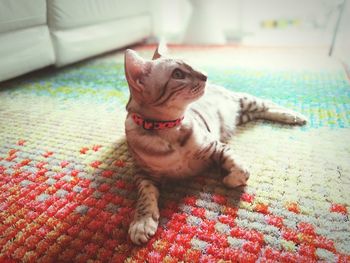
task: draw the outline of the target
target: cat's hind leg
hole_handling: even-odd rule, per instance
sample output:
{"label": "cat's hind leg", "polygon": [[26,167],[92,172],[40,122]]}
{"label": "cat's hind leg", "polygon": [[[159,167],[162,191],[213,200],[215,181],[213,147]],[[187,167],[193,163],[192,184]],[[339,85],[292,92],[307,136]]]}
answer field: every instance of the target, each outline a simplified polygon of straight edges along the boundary
{"label": "cat's hind leg", "polygon": [[152,178],[145,176],[141,174],[136,174],[135,177],[138,190],[138,198],[134,218],[129,227],[129,234],[131,241],[135,244],[139,245],[148,241],[156,232],[158,225],[159,216],[158,201],[159,194],[158,185],[159,183]]}
{"label": "cat's hind leg", "polygon": [[285,108],[274,103],[270,101],[257,98],[253,96],[246,94],[239,94],[240,111],[237,118],[237,124],[243,124],[249,121],[259,119],[267,120],[286,124],[297,125],[305,125],[307,121],[306,117],[299,113],[289,109]]}

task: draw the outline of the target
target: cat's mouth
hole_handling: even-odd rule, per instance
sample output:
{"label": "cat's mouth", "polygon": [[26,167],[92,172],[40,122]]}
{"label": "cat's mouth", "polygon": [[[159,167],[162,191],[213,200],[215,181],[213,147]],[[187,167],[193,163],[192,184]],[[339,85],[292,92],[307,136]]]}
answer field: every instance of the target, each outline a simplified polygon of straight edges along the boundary
{"label": "cat's mouth", "polygon": [[187,92],[186,99],[190,100],[191,101],[195,100],[199,98],[204,95],[205,89],[205,83],[198,82],[190,88]]}
{"label": "cat's mouth", "polygon": [[191,94],[194,95],[195,95],[201,91],[202,91],[205,89],[198,83],[192,87],[190,91]]}

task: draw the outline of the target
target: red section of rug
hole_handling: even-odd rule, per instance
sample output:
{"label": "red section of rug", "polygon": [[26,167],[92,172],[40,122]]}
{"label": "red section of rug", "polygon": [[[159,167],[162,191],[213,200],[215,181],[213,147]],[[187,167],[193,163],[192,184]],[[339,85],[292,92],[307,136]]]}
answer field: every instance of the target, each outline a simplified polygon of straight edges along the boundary
{"label": "red section of rug", "polygon": [[[264,233],[256,230],[248,230],[236,225],[238,208],[229,204],[226,196],[218,194],[211,195],[209,202],[218,207],[220,212],[217,218],[211,218],[203,207],[198,206],[198,196],[187,195],[176,201],[167,200],[161,207],[161,217],[164,223],[147,245],[140,247],[134,246],[127,237],[127,229],[132,217],[134,200],[127,197],[135,191],[133,184],[123,180],[116,180],[113,185],[105,183],[92,187],[90,180],[79,177],[80,170],[72,170],[69,174],[53,172],[46,167],[54,167],[49,163],[55,152],[42,151],[42,156],[47,160],[39,161],[18,158],[22,147],[26,146],[26,141],[22,139],[17,142],[17,147],[9,150],[7,155],[0,157],[1,161],[5,160],[12,163],[11,167],[0,166],[0,234],[0,262],[89,262],[124,262],[209,262],[216,262],[220,260],[238,262],[317,262],[316,248],[321,248],[334,253],[338,262],[350,262],[349,256],[338,254],[332,241],[316,233],[313,225],[301,221],[297,226],[297,230],[287,227],[284,223],[284,219],[271,213],[268,205],[254,202],[254,196],[244,192],[240,197],[240,201],[252,205],[255,212],[262,214],[267,224],[279,229],[282,240],[296,244],[295,252],[274,249],[268,246],[264,239]],[[330,208],[331,213],[347,214],[346,208],[338,204],[333,204]],[[76,150],[85,155],[90,151],[98,151],[102,148],[101,144]],[[299,214],[298,204],[291,203],[285,209]],[[126,164],[122,158],[114,161],[113,165],[120,168],[125,168]],[[108,178],[118,171],[104,170],[100,176]],[[120,189],[124,194],[120,195],[110,192],[111,186]],[[71,164],[65,160],[59,160],[60,167],[65,168]],[[97,160],[91,163],[92,168],[97,168],[102,163]],[[205,184],[205,178],[198,177],[195,181],[201,185]],[[118,207],[115,213],[110,212],[110,206]],[[178,208],[180,203],[186,207],[185,212]],[[240,245],[234,248],[232,239]],[[36,172],[31,172],[35,166]]]}

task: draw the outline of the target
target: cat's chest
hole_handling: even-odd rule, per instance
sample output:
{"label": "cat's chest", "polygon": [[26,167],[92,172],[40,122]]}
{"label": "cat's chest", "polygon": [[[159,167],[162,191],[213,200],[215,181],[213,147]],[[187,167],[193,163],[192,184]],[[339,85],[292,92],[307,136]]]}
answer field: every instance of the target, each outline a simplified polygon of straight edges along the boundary
{"label": "cat's chest", "polygon": [[195,126],[184,126],[175,132],[163,135],[164,136],[149,136],[143,139],[143,141],[138,143],[143,143],[145,144],[132,147],[134,152],[134,156],[139,165],[152,172],[154,176],[177,177],[185,177],[195,175],[201,169],[204,167],[204,160],[199,160],[195,158],[196,153],[209,142],[208,134],[204,133]]}

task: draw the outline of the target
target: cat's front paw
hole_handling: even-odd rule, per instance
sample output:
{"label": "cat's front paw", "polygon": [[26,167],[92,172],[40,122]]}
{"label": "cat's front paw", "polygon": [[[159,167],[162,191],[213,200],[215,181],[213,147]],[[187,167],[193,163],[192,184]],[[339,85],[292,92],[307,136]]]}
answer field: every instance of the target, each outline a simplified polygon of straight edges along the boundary
{"label": "cat's front paw", "polygon": [[153,219],[155,218],[150,215],[146,215],[146,216],[134,219],[134,220],[130,225],[129,230],[129,234],[131,241],[135,244],[139,245],[143,243],[145,243],[156,233],[158,225],[158,219]]}
{"label": "cat's front paw", "polygon": [[244,186],[247,184],[247,180],[249,179],[250,174],[246,169],[237,167],[233,169],[232,169],[230,173],[225,177],[223,179],[223,184],[228,187],[231,188],[239,187],[240,186]]}

